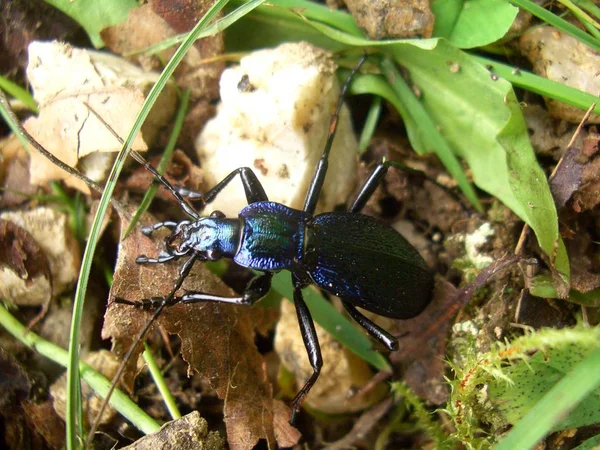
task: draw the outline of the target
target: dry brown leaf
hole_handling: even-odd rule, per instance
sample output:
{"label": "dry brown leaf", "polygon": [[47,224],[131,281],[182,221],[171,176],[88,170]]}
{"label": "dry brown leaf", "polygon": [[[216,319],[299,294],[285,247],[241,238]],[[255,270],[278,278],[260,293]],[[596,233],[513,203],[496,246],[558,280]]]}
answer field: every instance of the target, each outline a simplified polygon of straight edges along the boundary
{"label": "dry brown leaf", "polygon": [[[33,42],[29,47],[30,62],[27,71],[40,111],[39,116],[26,120],[24,127],[41,145],[71,167],[81,166],[86,174],[95,181],[103,180],[111,165],[111,156],[98,156],[97,152],[118,152],[121,148],[121,143],[99,119],[89,111],[87,104],[122,137],[127,136],[144,100],[144,94],[157,79],[157,75],[146,73],[122,59],[108,54],[74,48],[68,45],[55,42]],[[139,151],[147,150],[146,142],[152,142],[160,125],[168,121],[175,109],[176,98],[172,88],[163,91],[152,116],[142,131],[144,138],[139,134],[134,141],[132,148]],[[31,183],[43,184],[50,180],[62,179],[69,185],[89,194],[89,188],[80,180],[59,169],[37,152],[31,152]],[[88,155],[88,160],[84,163],[80,160]]]}
{"label": "dry brown leaf", "polygon": [[[169,1],[154,0],[148,4],[131,10],[126,22],[104,29],[101,34],[105,43],[113,52],[126,55],[137,52],[179,34],[189,31],[212,5],[212,1],[197,1],[187,0],[175,2]],[[178,86],[190,89],[192,101],[210,101],[218,98],[218,79],[224,66],[222,61],[205,61],[223,53],[224,45],[222,33],[197,41],[188,52],[174,74]],[[149,57],[142,53],[135,57],[144,67],[156,69],[161,63],[156,56]],[[166,61],[171,57],[176,47],[172,47],[159,53],[160,59]]]}
{"label": "dry brown leaf", "polygon": [[[193,305],[177,305],[165,309],[157,322],[170,334],[179,334],[182,344],[182,357],[190,364],[190,370],[195,370],[208,380],[224,403],[224,416],[229,446],[233,449],[252,449],[259,439],[265,439],[271,448],[276,448],[276,436],[290,436],[290,424],[275,419],[272,389],[267,379],[264,362],[254,343],[254,327],[249,308],[215,303],[201,303]],[[139,265],[134,262],[137,255],[157,256],[160,250],[160,238],[151,239],[136,231],[121,243],[111,294],[111,303],[106,314],[102,337],[113,339],[113,348],[118,355],[122,355],[132,344],[153,313],[127,305],[112,303],[116,297],[134,301],[167,294],[178,276],[179,264]],[[233,292],[201,264],[197,262],[179,294],[185,291],[198,291],[230,296],[234,296]],[[142,348],[138,347],[127,369],[124,382],[131,389],[135,372],[136,362]]]}
{"label": "dry brown leaf", "polygon": [[52,297],[52,277],[48,258],[32,235],[24,229],[10,221],[0,219],[0,295],[3,299],[15,304],[30,306],[44,305],[44,311],[47,307]]}
{"label": "dry brown leaf", "polygon": [[67,216],[50,208],[44,207],[39,207],[33,210],[23,211],[5,212],[0,215],[1,219],[12,222],[27,231],[33,237],[48,259],[52,276],[53,295],[59,294],[74,283],[78,276],[80,263],[80,248],[69,227]]}

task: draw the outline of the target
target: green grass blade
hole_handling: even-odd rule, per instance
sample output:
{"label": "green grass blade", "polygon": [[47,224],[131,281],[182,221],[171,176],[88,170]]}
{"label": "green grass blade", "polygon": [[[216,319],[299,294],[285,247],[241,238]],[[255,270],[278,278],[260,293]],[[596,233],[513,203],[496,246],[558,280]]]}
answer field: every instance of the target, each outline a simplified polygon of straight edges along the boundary
{"label": "green grass blade", "polygon": [[563,102],[567,104],[581,109],[587,111],[592,104],[596,102],[595,113],[600,114],[600,98],[588,93],[534,74],[526,71],[517,70],[512,66],[498,62],[494,60],[479,56],[472,56],[484,66],[489,68],[492,72],[516,86],[549,98]]}
{"label": "green grass blade", "polygon": [[[264,3],[266,0],[252,0],[240,4],[239,8],[234,10],[224,17],[216,21],[205,29],[198,35],[197,39],[208,37],[218,33],[224,30],[242,18],[256,8]],[[158,53],[182,42],[186,39],[187,34],[180,34],[144,49],[127,54],[127,56],[143,53],[150,55]]]}
{"label": "green grass blade", "polygon": [[597,51],[600,51],[600,41],[586,33],[574,25],[559,17],[533,2],[529,0],[508,0],[513,4],[541,19],[541,20],[570,35],[582,42],[588,45]]}
{"label": "green grass blade", "polygon": [[372,102],[367,115],[361,134],[359,141],[359,145],[358,149],[359,153],[363,153],[367,148],[375,132],[381,112],[382,106],[381,96],[375,96]]}
{"label": "green grass blade", "polygon": [[[167,144],[164,150],[160,162],[155,169],[162,175],[166,169],[170,161],[183,125],[186,113],[188,108],[190,96],[190,90],[186,88],[180,97],[180,104],[174,122],[173,128]],[[124,240],[128,235],[134,229],[142,215],[148,210],[158,190],[158,184],[155,179],[145,194],[139,206],[135,212],[127,228],[124,233],[123,238]]]}
{"label": "green grass blade", "polygon": [[84,254],[75,296],[69,348],[70,362],[67,372],[67,447],[74,450],[77,442],[75,413],[77,409],[73,404],[79,382],[79,373],[76,368],[79,357],[79,331],[84,299],[87,288],[93,257],[99,238],[101,225],[118,178],[134,139],[159,95],[187,51],[194,43],[198,34],[209,24],[229,0],[217,0],[189,34],[188,39],[179,47],[165,67],[161,75],[149,93],[123,146],[116,159],[112,169],[91,228]]}
{"label": "green grass blade", "polygon": [[0,75],[0,88],[11,96],[20,101],[31,111],[36,114],[38,113],[37,105],[31,94],[29,92],[10,80]]}
{"label": "green grass blade", "polygon": [[571,410],[584,398],[600,385],[600,377],[598,377],[598,369],[600,365],[600,347],[591,353],[587,358],[580,362],[560,381],[515,425],[504,439],[494,446],[495,450],[528,449],[532,448],[558,425]]}
{"label": "green grass blade", "polygon": [[[356,327],[338,311],[321,295],[314,289],[311,288],[303,290],[303,296],[308,306],[314,320],[339,342],[350,350],[369,363],[380,370],[389,371],[390,367],[385,358],[378,352],[372,349],[372,340]],[[293,289],[288,272],[280,272],[273,277],[272,284],[272,289],[282,296],[288,299],[293,299]]]}
{"label": "green grass blade", "polygon": [[168,409],[170,414],[173,419],[178,419],[182,417],[180,412],[177,407],[175,400],[170,392],[166,382],[159,368],[148,344],[144,341],[144,348],[143,357],[148,366],[149,371]]}
{"label": "green grass blade", "polygon": [[[63,367],[67,367],[70,359],[67,351],[42,338],[20,323],[4,306],[0,303],[0,324],[13,336],[38,353]],[[120,390],[116,390],[111,399],[110,404],[141,431],[147,434],[159,430],[159,425]],[[78,361],[78,368],[82,378],[101,398],[107,394],[111,382],[105,377],[83,361]]]}

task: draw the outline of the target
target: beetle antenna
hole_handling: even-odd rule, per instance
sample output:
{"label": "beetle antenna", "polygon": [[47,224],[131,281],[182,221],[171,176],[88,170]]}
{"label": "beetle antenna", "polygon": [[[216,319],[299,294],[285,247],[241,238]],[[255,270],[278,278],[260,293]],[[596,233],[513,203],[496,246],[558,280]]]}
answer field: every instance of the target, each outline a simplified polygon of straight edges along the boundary
{"label": "beetle antenna", "polygon": [[[185,213],[194,219],[197,220],[201,217],[188,202],[183,197],[180,193],[168,180],[146,161],[140,153],[132,149],[131,148],[130,154],[135,160],[150,172],[151,172],[154,177],[169,190],[178,202]],[[122,146],[124,144],[124,140],[116,132],[87,102],[83,102],[89,110],[108,130],[119,142]]]}

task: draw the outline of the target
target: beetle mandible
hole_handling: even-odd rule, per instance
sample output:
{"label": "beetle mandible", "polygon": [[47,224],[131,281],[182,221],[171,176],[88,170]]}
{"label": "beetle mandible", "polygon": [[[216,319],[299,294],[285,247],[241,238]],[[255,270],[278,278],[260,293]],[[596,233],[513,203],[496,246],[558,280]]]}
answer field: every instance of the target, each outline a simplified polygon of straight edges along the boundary
{"label": "beetle mandible", "polygon": [[[331,118],[327,142],[309,187],[302,210],[293,209],[279,203],[271,202],[253,171],[247,167],[237,168],[205,194],[173,186],[146,161],[141,162],[174,196],[191,220],[159,222],[141,230],[146,236],[165,226],[173,231],[166,241],[166,251],[157,258],[140,255],[135,262],[142,264],[164,263],[187,257],[168,296],[134,302],[122,299],[116,301],[146,309],[167,307],[179,303],[192,303],[210,301],[250,306],[265,296],[270,290],[273,273],[283,269],[290,271],[294,288],[294,302],[301,332],[313,372],[293,400],[291,423],[294,423],[302,401],[318,378],[322,365],[321,353],[314,324],[301,291],[311,283],[339,297],[350,316],[376,340],[390,350],[398,349],[398,340],[358,311],[358,307],[389,318],[406,319],[417,316],[431,301],[434,282],[432,272],[418,252],[404,237],[380,220],[360,213],[391,165],[388,160],[378,164],[363,186],[351,207],[345,212],[314,213],[327,171],[329,155],[344,97],[352,79],[366,59],[366,55],[352,72],[342,88],[335,112]],[[187,292],[180,296],[175,296],[196,261],[214,261],[227,257],[240,266],[263,272],[250,280],[240,297],[225,297],[202,292]],[[218,210],[207,216],[201,216],[185,199],[202,202],[202,208],[211,202],[236,176],[240,177],[248,204],[236,218],[228,218]]]}

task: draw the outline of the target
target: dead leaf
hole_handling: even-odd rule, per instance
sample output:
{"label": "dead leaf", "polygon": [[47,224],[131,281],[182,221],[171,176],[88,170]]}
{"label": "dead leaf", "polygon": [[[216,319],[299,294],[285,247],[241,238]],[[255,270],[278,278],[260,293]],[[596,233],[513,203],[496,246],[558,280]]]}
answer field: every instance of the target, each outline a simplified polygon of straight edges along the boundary
{"label": "dead leaf", "polygon": [[57,295],[73,284],[79,275],[80,257],[80,248],[69,227],[67,216],[47,207],[39,207],[31,210],[25,211],[4,212],[0,215],[0,219],[14,223],[28,232],[32,237],[48,259],[52,281],[52,295]]}
{"label": "dead leaf", "polygon": [[512,255],[506,255],[496,261],[480,272],[474,281],[461,289],[457,289],[447,281],[437,281],[434,291],[434,297],[431,304],[418,316],[412,319],[397,322],[397,334],[399,338],[400,350],[391,354],[390,358],[394,364],[402,364],[406,366],[404,379],[411,389],[418,395],[429,403],[436,405],[443,404],[448,398],[448,386],[444,378],[444,372],[445,368],[444,359],[448,333],[457,312],[466,305],[477,290],[485,285],[491,276],[520,260],[520,256]]}
{"label": "dead leaf", "polygon": [[48,259],[44,252],[33,236],[24,229],[10,221],[0,219],[0,296],[5,300],[17,305],[36,306],[43,305],[43,311],[47,309],[52,297],[52,277]]}
{"label": "dead leaf", "polygon": [[[144,95],[157,79],[158,75],[144,72],[122,59],[109,54],[78,49],[65,44],[34,42],[28,47],[30,60],[27,73],[40,109],[40,115],[26,121],[24,127],[40,144],[66,164],[86,170],[86,174],[95,181],[103,180],[111,166],[111,156],[104,155],[91,157],[98,152],[118,152],[121,148],[121,143],[99,119],[89,111],[87,104],[113,128],[119,136],[126,137],[144,101]],[[173,87],[168,87],[161,95],[155,108],[142,130],[143,137],[139,134],[134,141],[132,148],[139,151],[147,150],[146,142],[152,142],[161,126],[167,122],[175,111],[176,97]],[[89,190],[82,181],[68,174],[51,163],[36,151],[31,153],[31,183],[43,184],[50,180],[61,180],[87,194]],[[88,155],[88,160],[84,165],[80,160]]]}
{"label": "dead leaf", "polygon": [[581,162],[581,157],[579,148],[575,147],[569,147],[562,158],[557,170],[550,182],[552,194],[557,208],[559,209],[565,205],[571,197],[579,188],[582,181],[585,164]]}
{"label": "dead leaf", "polygon": [[[212,1],[196,1],[186,0],[177,2],[155,0],[130,11],[126,22],[104,29],[101,35],[108,48],[116,53],[125,55],[138,52],[174,36],[189,31],[212,5]],[[206,62],[222,53],[224,48],[223,35],[219,34],[199,40],[188,52],[174,74],[178,86],[191,89],[192,102],[215,100],[218,96],[218,80],[224,65],[222,61]],[[134,56],[145,68],[160,68],[160,61],[168,61],[177,47],[172,47],[150,57],[142,53],[138,56]]]}
{"label": "dead leaf", "polygon": [[[273,449],[277,447],[275,435],[289,436],[289,425],[283,426],[280,420],[274,422],[274,409],[272,389],[267,379],[264,362],[254,343],[254,325],[248,308],[216,303],[200,303],[193,305],[176,305],[165,309],[157,321],[168,333],[180,335],[182,345],[182,357],[190,364],[190,370],[195,370],[208,380],[224,403],[224,416],[229,446],[233,449],[252,449],[260,439],[265,439]],[[113,351],[122,356],[132,344],[153,313],[129,306],[112,302],[117,297],[135,301],[167,294],[178,275],[179,264],[137,265],[134,260],[138,255],[157,256],[160,251],[160,238],[149,239],[138,231],[131,234],[121,243],[111,294],[111,302],[106,314],[102,337],[113,339]],[[197,263],[178,294],[188,291],[210,292],[219,295],[235,296],[233,292],[201,264]],[[138,356],[142,349],[139,345],[130,361],[123,381],[131,391]],[[274,426],[279,428],[275,433]]]}
{"label": "dead leaf", "polygon": [[0,176],[2,180],[0,191],[0,209],[11,208],[21,205],[26,202],[36,193],[37,187],[30,184],[29,167],[29,156],[16,136],[12,135],[0,142]]}
{"label": "dead leaf", "polygon": [[65,448],[65,426],[64,422],[55,411],[51,400],[47,400],[38,404],[28,401],[24,402],[23,406],[26,416],[26,420],[29,428],[35,431],[44,438],[49,447],[56,450]]}

